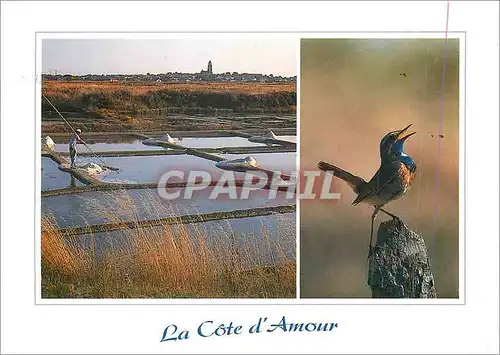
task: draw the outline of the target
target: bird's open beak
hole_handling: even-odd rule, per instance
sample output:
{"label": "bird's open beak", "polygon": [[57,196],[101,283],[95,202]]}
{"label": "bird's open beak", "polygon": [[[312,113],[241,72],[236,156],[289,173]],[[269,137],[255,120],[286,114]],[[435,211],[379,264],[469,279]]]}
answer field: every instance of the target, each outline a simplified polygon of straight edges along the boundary
{"label": "bird's open beak", "polygon": [[417,132],[409,133],[411,134],[406,134],[406,131],[413,125],[411,124],[409,125],[400,131],[397,137],[397,139],[403,141],[405,140],[416,133]]}

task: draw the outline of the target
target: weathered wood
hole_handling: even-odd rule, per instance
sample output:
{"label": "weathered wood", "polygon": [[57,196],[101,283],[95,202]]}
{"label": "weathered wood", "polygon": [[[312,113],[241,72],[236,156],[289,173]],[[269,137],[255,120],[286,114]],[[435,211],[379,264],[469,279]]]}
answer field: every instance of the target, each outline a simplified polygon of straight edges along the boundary
{"label": "weathered wood", "polygon": [[57,153],[53,151],[47,151],[42,151],[42,156],[51,158],[55,163],[59,164],[58,169],[64,172],[66,172],[72,175],[81,182],[88,185],[100,185],[104,183],[90,175],[83,169],[75,168],[71,168],[69,162]]}
{"label": "weathered wood", "polygon": [[224,154],[259,154],[266,153],[283,153],[296,152],[296,147],[294,146],[253,146],[249,147],[233,147],[211,148],[201,148],[200,150],[207,152],[219,153]]}
{"label": "weathered wood", "polygon": [[[223,154],[251,154],[274,153],[287,153],[296,151],[296,147],[268,146],[252,146],[250,147],[232,147],[210,148],[197,148],[197,149],[206,153]],[[97,152],[100,157],[116,157],[139,156],[152,156],[175,155],[182,155],[186,154],[186,149],[167,150],[139,150],[107,151]],[[95,156],[90,152],[78,152],[78,156]],[[58,152],[59,155],[64,156],[69,156],[69,152]],[[48,153],[42,152],[42,156],[49,156]]]}
{"label": "weathered wood", "polygon": [[372,254],[369,261],[369,268],[368,285],[372,288],[372,298],[436,298],[436,293],[434,280],[425,242],[422,236],[408,229],[401,220],[391,220],[381,223],[378,232],[376,245],[372,248]]}
{"label": "weathered wood", "polygon": [[[123,131],[95,132],[84,132],[84,137],[115,136],[130,136],[142,139],[147,139],[148,136],[157,136],[164,135],[168,133],[177,137],[224,137],[239,136],[244,138],[255,135],[263,130],[260,128],[252,128],[248,129],[242,129],[237,131],[233,130],[200,130],[182,131],[171,129],[173,130],[143,131],[132,130],[124,132]],[[277,127],[265,128],[270,129],[278,135],[296,135],[296,128]],[[70,132],[47,132],[42,130],[42,135],[44,136],[48,135],[52,137],[69,137],[73,134]]]}
{"label": "weathered wood", "polygon": [[218,162],[226,160],[224,157],[222,157],[209,153],[204,152],[198,149],[192,148],[186,148],[186,154],[196,156],[204,159],[213,161]]}
{"label": "weathered wood", "polygon": [[[148,145],[156,145],[161,146],[165,148],[170,148],[185,149],[185,154],[196,156],[208,160],[219,162],[226,160],[226,158],[203,151],[199,149],[193,148],[189,148],[176,144],[172,144],[165,141],[157,140],[153,143],[148,143]],[[274,174],[274,171],[269,170],[261,168],[256,169],[251,169],[258,171],[265,173],[271,180]],[[290,175],[282,173],[280,175],[281,179],[289,181],[291,179]]]}
{"label": "weathered wood", "polygon": [[[158,183],[107,183],[103,182],[97,185],[97,184],[77,186],[68,187],[50,190],[41,191],[41,197],[47,197],[64,195],[77,194],[86,192],[101,191],[129,190],[136,189],[158,189]],[[167,182],[164,187],[167,189],[174,188],[185,188],[188,186],[193,186],[198,185],[198,183],[184,181],[184,182]],[[283,192],[291,192],[295,194],[295,185],[291,190],[287,185],[277,186],[273,186],[270,181],[261,188],[267,190],[273,187],[278,191]],[[226,182],[225,186],[231,186],[242,187],[247,182],[244,180],[235,180]],[[213,180],[207,185],[212,187],[216,186],[219,182],[218,180]]]}
{"label": "weathered wood", "polygon": [[[269,144],[277,144],[283,147],[296,147],[296,143],[284,140],[276,139],[265,139],[258,143]],[[245,131],[225,131],[231,133],[232,135],[241,137],[246,138],[251,138],[255,136],[255,134],[256,133],[252,134],[248,132],[256,132],[252,130],[249,130]]]}
{"label": "weathered wood", "polygon": [[[109,151],[97,152],[100,157],[117,157],[152,156],[177,155],[184,155],[186,151],[178,150],[137,150],[133,151]],[[95,157],[91,152],[78,152],[78,156],[88,156]],[[69,152],[59,152],[59,155],[64,156],[69,156]],[[46,153],[42,153],[42,156],[46,156]]]}

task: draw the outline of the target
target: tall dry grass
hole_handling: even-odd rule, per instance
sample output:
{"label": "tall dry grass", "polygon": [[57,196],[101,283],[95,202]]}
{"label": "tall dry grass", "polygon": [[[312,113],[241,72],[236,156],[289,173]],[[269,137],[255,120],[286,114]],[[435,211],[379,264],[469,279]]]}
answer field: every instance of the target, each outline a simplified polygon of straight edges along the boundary
{"label": "tall dry grass", "polygon": [[[295,261],[282,252],[279,245],[272,245],[268,231],[264,227],[259,237],[265,242],[259,246],[255,238],[246,238],[243,246],[228,226],[225,235],[212,239],[200,225],[186,225],[179,223],[157,227],[139,227],[120,231],[107,248],[103,247],[103,235],[95,235],[67,237],[60,232],[53,218],[45,216],[42,220],[41,251],[42,281],[42,297],[47,298],[286,298],[295,297],[295,280],[296,276]],[[119,211],[104,206],[101,210],[106,220],[113,222],[129,220]],[[258,264],[263,248],[278,250],[274,265]],[[138,222],[139,214],[133,204],[128,201],[129,213]],[[123,199],[117,206],[126,207]]]}
{"label": "tall dry grass", "polygon": [[[163,84],[153,85],[141,83],[77,82],[44,81],[42,87],[43,94],[62,112],[69,117],[83,117],[96,119],[80,123],[90,125],[84,128],[94,130],[107,129],[106,124],[112,123],[117,130],[152,128],[169,124],[173,126],[184,125],[180,129],[194,129],[200,122],[172,122],[164,119],[175,113],[188,113],[214,115],[219,110],[229,113],[294,113],[296,109],[296,95],[295,84],[225,83],[171,84]],[[42,99],[42,117],[55,116],[52,107]],[[48,125],[44,123],[44,130],[52,128],[53,122]],[[215,128],[219,128],[218,122]]]}
{"label": "tall dry grass", "polygon": [[264,94],[279,92],[296,92],[296,83],[222,83],[218,82],[188,83],[168,83],[158,84],[115,82],[111,82],[65,81],[44,81],[43,86],[45,95],[50,96],[54,95],[61,96],[68,99],[74,96],[75,94],[90,93],[98,91],[108,92],[127,91],[133,96],[146,94],[157,91],[190,92],[231,93],[236,93],[253,95]]}

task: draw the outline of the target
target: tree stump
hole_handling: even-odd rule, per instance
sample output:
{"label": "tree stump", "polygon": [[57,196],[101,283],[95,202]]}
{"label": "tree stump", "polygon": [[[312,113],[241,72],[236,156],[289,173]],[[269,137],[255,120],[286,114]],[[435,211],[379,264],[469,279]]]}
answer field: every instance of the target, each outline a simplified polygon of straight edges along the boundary
{"label": "tree stump", "polygon": [[408,229],[402,221],[396,219],[381,223],[378,232],[376,245],[372,248],[372,254],[369,260],[369,269],[368,284],[372,290],[372,298],[436,298],[435,284],[424,238]]}

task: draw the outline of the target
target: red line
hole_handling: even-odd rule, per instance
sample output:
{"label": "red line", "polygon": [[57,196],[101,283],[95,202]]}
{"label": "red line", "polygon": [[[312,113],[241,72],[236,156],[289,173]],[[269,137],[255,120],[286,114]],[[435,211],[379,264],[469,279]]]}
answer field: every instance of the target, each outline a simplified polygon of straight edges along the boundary
{"label": "red line", "polygon": [[[446,77],[446,62],[447,56],[446,47],[448,36],[449,15],[450,1],[447,1],[446,17],[445,38],[443,49],[443,54],[442,77],[440,99],[440,112],[438,126],[438,137],[442,134],[443,130],[444,112],[444,96]],[[434,241],[437,235],[438,222],[439,186],[440,165],[441,155],[441,139],[437,139],[437,149],[436,172],[435,182],[434,201]]]}

